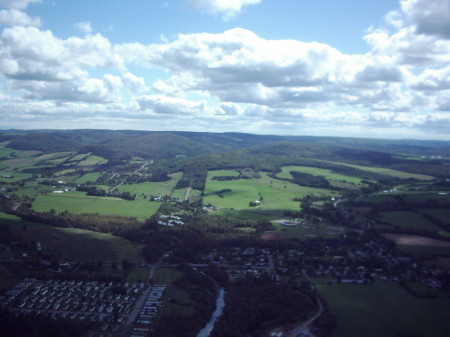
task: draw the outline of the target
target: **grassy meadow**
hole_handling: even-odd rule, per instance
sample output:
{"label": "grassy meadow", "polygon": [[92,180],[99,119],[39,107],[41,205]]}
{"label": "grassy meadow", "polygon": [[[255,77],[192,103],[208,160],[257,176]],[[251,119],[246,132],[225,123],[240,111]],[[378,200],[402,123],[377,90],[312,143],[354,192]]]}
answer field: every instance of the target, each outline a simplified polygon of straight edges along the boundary
{"label": "grassy meadow", "polygon": [[[281,214],[285,210],[295,211],[299,210],[300,203],[292,200],[294,198],[299,198],[311,194],[322,196],[332,196],[334,192],[324,189],[303,187],[293,183],[280,180],[269,177],[267,173],[263,172],[260,173],[261,177],[253,179],[244,179],[225,181],[212,180],[212,176],[225,175],[229,175],[234,171],[225,171],[221,170],[219,175],[215,170],[208,173],[204,195],[204,204],[211,204],[217,207],[238,210],[245,210],[254,211],[271,214],[275,211]],[[263,199],[260,206],[250,208],[249,203],[253,201],[259,200],[262,195]],[[224,191],[228,189],[232,191]]]}
{"label": "grassy meadow", "polygon": [[[93,260],[91,259],[113,262],[120,262],[125,259],[136,264],[140,262],[140,247],[133,245],[126,239],[108,234],[79,229],[54,227],[42,224],[25,221],[18,217],[0,212],[0,224],[7,225],[12,229],[14,233],[25,240],[28,240],[41,242],[43,250],[55,250],[61,252],[63,258],[71,260]],[[22,229],[25,223],[26,230]]]}
{"label": "grassy meadow", "polygon": [[170,174],[171,180],[163,182],[147,182],[135,184],[124,184],[117,189],[121,192],[129,192],[137,195],[141,194],[159,196],[159,195],[166,196],[170,196],[174,190],[176,185],[183,174],[180,172],[178,173]]}
{"label": "grassy meadow", "polygon": [[431,299],[421,299],[415,298],[395,283],[377,282],[370,285],[349,285],[345,284],[327,285],[318,285],[317,289],[327,302],[330,309],[337,317],[337,327],[331,337],[363,336],[368,337],[399,337],[401,332],[405,336],[442,337],[447,337],[450,330],[449,306],[445,298]]}
{"label": "grassy meadow", "polygon": [[417,212],[411,211],[394,211],[392,212],[384,212],[380,213],[380,220],[388,223],[392,225],[403,229],[416,231],[435,232],[439,232],[441,229],[435,225],[421,214]]}
{"label": "grassy meadow", "polygon": [[279,173],[275,176],[284,179],[294,179],[290,173],[291,171],[309,174],[316,176],[322,176],[328,180],[342,181],[353,184],[361,184],[362,179],[341,174],[333,172],[332,170],[312,167],[302,166],[286,166],[281,168],[282,172]]}
{"label": "grassy meadow", "polygon": [[140,220],[145,220],[155,213],[160,205],[160,202],[151,202],[145,199],[141,199],[130,201],[117,198],[88,196],[83,192],[74,191],[61,194],[55,194],[51,193],[44,195],[37,195],[32,205],[34,210],[41,212],[53,209],[58,213],[62,212],[66,210],[71,213],[77,214],[84,213],[97,213],[107,215],[118,215],[131,217],[135,217]]}

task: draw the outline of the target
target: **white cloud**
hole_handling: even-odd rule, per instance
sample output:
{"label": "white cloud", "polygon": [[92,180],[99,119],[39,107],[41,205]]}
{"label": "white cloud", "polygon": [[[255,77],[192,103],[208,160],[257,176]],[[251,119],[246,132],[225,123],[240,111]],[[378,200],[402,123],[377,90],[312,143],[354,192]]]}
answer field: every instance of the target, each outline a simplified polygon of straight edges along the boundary
{"label": "white cloud", "polygon": [[258,4],[262,0],[186,0],[189,7],[194,9],[199,10],[205,13],[222,15],[225,20],[231,19],[240,13],[245,6]]}
{"label": "white cloud", "polygon": [[148,111],[155,114],[170,115],[176,115],[180,116],[187,115],[197,115],[202,116],[209,113],[206,102],[200,101],[195,102],[188,100],[174,97],[170,97],[162,95],[144,95],[136,98],[136,99],[142,111]]}
{"label": "white cloud", "polygon": [[402,9],[406,16],[415,27],[418,34],[423,34],[432,35],[447,39],[450,39],[450,1],[446,0],[402,0],[401,5]]}
{"label": "white cloud", "polygon": [[42,0],[0,0],[0,6],[3,6],[8,8],[19,9],[23,9],[27,8],[30,3],[38,3]]}
{"label": "white cloud", "polygon": [[75,28],[83,33],[88,34],[92,32],[92,27],[91,23],[87,21],[82,21],[84,22],[78,22],[74,24],[74,28]]}
{"label": "white cloud", "polygon": [[19,10],[15,9],[10,9],[6,10],[0,10],[0,24],[8,26],[30,26],[39,27],[41,24],[40,18],[33,18],[29,16],[25,13]]}

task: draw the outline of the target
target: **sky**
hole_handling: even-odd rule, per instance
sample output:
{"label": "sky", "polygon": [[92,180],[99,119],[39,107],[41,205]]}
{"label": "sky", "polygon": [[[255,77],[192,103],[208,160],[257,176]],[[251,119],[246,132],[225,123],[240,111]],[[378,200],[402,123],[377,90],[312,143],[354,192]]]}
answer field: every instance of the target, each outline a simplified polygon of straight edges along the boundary
{"label": "sky", "polygon": [[147,0],[0,0],[0,129],[127,129],[165,131],[236,132],[263,134],[333,136],[375,138],[450,140],[450,0]]}

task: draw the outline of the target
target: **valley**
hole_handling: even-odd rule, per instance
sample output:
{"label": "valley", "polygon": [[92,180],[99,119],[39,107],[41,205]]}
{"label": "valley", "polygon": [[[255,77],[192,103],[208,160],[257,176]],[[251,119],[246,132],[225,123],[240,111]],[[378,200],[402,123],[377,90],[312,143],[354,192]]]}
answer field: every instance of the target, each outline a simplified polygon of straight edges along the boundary
{"label": "valley", "polygon": [[[127,336],[183,337],[196,336],[209,321],[214,311],[219,289],[225,290],[223,311],[210,332],[210,337],[263,336],[289,336],[304,322],[312,320],[302,331],[309,336],[360,336],[370,320],[374,336],[445,336],[449,328],[450,238],[450,143],[442,142],[436,148],[425,142],[378,141],[384,151],[375,151],[377,140],[360,140],[355,146],[347,139],[260,136],[243,134],[184,133],[90,130],[68,130],[64,131],[0,132],[0,230],[1,296],[9,296],[25,279],[34,284],[80,283],[80,287],[96,281],[99,287],[138,289],[142,299],[125,305],[131,310],[119,321],[112,311],[121,304],[112,297],[101,306],[113,308],[104,317],[84,311],[81,298],[73,308],[46,310],[34,303],[39,300],[24,290],[4,306],[17,314],[48,319],[48,325],[74,317],[68,324],[78,324],[86,336]],[[155,284],[164,288],[154,310],[147,297]],[[41,301],[59,302],[64,295]],[[101,307],[99,303],[87,303],[97,311]]]}

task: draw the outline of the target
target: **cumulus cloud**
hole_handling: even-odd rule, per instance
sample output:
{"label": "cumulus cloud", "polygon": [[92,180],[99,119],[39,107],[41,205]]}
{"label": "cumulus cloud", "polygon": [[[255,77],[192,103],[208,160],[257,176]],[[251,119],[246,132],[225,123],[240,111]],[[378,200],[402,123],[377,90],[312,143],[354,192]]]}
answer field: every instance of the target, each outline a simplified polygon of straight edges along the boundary
{"label": "cumulus cloud", "polygon": [[407,17],[415,27],[416,33],[421,34],[433,35],[450,40],[450,2],[447,0],[404,0],[400,2],[403,11]]}
{"label": "cumulus cloud", "polygon": [[[386,27],[373,28],[364,36],[370,49],[364,54],[346,54],[327,44],[294,40],[274,40],[266,39],[247,29],[235,28],[217,34],[205,33],[181,34],[170,40],[164,39],[159,43],[147,45],[139,43],[115,44],[100,34],[93,34],[90,22],[77,22],[74,27],[86,34],[63,39],[26,21],[11,20],[11,27],[4,28],[0,37],[0,74],[4,80],[4,89],[0,94],[0,117],[15,127],[21,117],[27,121],[39,121],[50,115],[61,120],[69,119],[70,112],[80,118],[103,119],[105,127],[124,128],[146,128],[145,121],[149,121],[149,128],[174,129],[176,119],[194,120],[181,128],[188,130],[205,128],[224,131],[237,127],[241,131],[268,133],[322,133],[344,128],[354,135],[365,135],[364,126],[379,131],[379,136],[398,136],[412,129],[423,135],[434,127],[445,136],[438,124],[448,125],[450,117],[446,111],[450,111],[450,40],[446,37],[445,23],[439,21],[439,11],[446,13],[443,1],[403,0],[400,10],[386,14]],[[229,16],[238,14],[245,5],[255,4],[260,1],[192,1],[188,4],[206,12]],[[20,13],[31,1],[8,2],[0,0],[0,4],[9,4],[4,11]],[[149,72],[157,70],[157,78],[137,76],[143,67]],[[436,25],[432,27],[426,22],[436,17]]]}
{"label": "cumulus cloud", "polygon": [[87,21],[82,21],[84,22],[78,22],[74,24],[74,28],[75,28],[83,33],[88,34],[92,32],[92,27],[91,23]]}
{"label": "cumulus cloud", "polygon": [[187,5],[191,8],[210,14],[218,14],[222,16],[226,20],[233,18],[240,13],[245,6],[258,4],[262,0],[187,0]]}
{"label": "cumulus cloud", "polygon": [[0,10],[0,24],[7,26],[30,26],[39,27],[41,24],[40,18],[33,18],[29,16],[25,13],[19,10],[15,9],[10,9],[6,10]]}
{"label": "cumulus cloud", "polygon": [[201,116],[208,113],[207,103],[203,101],[198,101],[196,102],[180,98],[161,95],[144,95],[136,98],[141,110],[148,111],[155,114],[170,115],[197,115]]}

